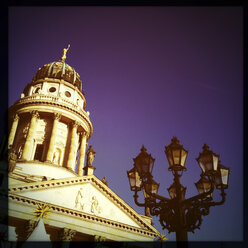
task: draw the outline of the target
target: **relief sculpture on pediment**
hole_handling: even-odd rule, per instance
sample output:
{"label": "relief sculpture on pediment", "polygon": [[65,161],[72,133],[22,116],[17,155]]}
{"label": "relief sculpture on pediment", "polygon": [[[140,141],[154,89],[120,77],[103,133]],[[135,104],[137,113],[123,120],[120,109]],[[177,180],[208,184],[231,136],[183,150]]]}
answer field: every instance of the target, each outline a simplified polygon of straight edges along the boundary
{"label": "relief sculpture on pediment", "polygon": [[79,209],[80,210],[84,210],[84,199],[82,189],[81,187],[77,194],[75,201],[75,208]]}
{"label": "relief sculpture on pediment", "polygon": [[102,211],[102,209],[99,205],[99,203],[95,196],[93,196],[91,202],[91,213],[96,214],[100,214]]}

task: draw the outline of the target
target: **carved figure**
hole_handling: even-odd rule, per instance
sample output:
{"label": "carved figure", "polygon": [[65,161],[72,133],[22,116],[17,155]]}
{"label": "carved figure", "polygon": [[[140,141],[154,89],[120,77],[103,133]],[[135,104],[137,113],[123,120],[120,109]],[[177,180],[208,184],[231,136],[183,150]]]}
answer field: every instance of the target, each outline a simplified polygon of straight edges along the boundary
{"label": "carved figure", "polygon": [[59,152],[57,149],[54,153],[53,157],[53,161],[52,162],[56,164],[58,164],[59,160]]}
{"label": "carved figure", "polygon": [[70,47],[70,43],[68,46],[68,47],[63,49],[63,53],[62,56],[61,61],[64,62],[66,58],[66,54]]}
{"label": "carved figure", "polygon": [[101,212],[101,207],[99,205],[98,201],[95,196],[93,196],[91,202],[91,213],[96,214],[100,214]]}
{"label": "carved figure", "polygon": [[96,154],[91,145],[90,145],[88,150],[87,151],[86,155],[87,153],[87,164],[86,162],[87,166],[92,166],[94,158],[95,158],[95,154]]}
{"label": "carved figure", "polygon": [[82,191],[82,187],[78,192],[75,200],[75,208],[80,208],[78,209],[82,210],[84,209],[83,196]]}
{"label": "carved figure", "polygon": [[106,180],[106,176],[104,176],[104,177],[101,181],[106,185],[108,186],[108,181]]}
{"label": "carved figure", "polygon": [[17,157],[16,152],[14,149],[12,149],[9,151],[8,158],[8,170],[9,172],[13,172],[14,168],[15,169]]}

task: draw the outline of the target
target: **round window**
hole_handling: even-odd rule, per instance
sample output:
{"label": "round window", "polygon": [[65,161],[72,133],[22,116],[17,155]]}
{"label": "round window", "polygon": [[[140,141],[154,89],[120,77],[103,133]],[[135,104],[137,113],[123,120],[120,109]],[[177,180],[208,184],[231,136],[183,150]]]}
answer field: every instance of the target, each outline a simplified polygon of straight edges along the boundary
{"label": "round window", "polygon": [[49,87],[49,92],[55,92],[56,90],[56,88],[55,87],[51,87],[50,89]]}
{"label": "round window", "polygon": [[69,91],[65,91],[65,96],[67,97],[71,97],[71,93]]}

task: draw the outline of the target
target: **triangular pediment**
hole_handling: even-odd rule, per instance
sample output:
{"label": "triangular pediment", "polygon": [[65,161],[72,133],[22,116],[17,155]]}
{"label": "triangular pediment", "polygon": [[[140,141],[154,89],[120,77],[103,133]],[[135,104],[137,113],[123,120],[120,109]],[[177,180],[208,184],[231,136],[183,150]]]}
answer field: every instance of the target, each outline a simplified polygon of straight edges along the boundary
{"label": "triangular pediment", "polygon": [[12,193],[32,199],[41,201],[51,205],[54,205],[77,211],[102,218],[132,226],[136,228],[142,228],[154,232],[158,232],[150,223],[142,218],[141,215],[136,212],[107,186],[96,177],[94,176],[87,176],[62,179],[40,182],[12,185],[9,190],[10,195]]}

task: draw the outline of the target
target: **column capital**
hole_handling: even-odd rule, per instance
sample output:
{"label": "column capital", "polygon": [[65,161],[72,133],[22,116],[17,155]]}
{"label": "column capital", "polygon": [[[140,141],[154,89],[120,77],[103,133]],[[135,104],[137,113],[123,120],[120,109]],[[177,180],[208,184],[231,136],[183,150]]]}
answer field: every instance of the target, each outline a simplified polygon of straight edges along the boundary
{"label": "column capital", "polygon": [[61,116],[62,115],[58,112],[55,112],[54,115],[54,120],[60,120]]}
{"label": "column capital", "polygon": [[20,117],[19,116],[17,113],[14,115],[13,116],[13,121],[18,121]]}
{"label": "column capital", "polygon": [[39,115],[38,111],[34,111],[36,110],[30,112],[30,113],[32,117],[38,118],[39,116]]}
{"label": "column capital", "polygon": [[76,126],[76,128],[81,125],[80,124],[78,121],[73,121],[71,124],[71,126],[75,128]]}
{"label": "column capital", "polygon": [[86,137],[86,139],[88,139],[88,135],[86,131],[85,130],[80,132],[80,137],[82,138]]}
{"label": "column capital", "polygon": [[94,237],[94,241],[97,242],[105,242],[106,240],[106,238],[102,236],[96,235]]}
{"label": "column capital", "polygon": [[59,237],[60,235],[59,239],[60,237],[60,241],[72,241],[72,240],[76,233],[76,231],[71,229],[65,228],[63,228],[60,232]]}

